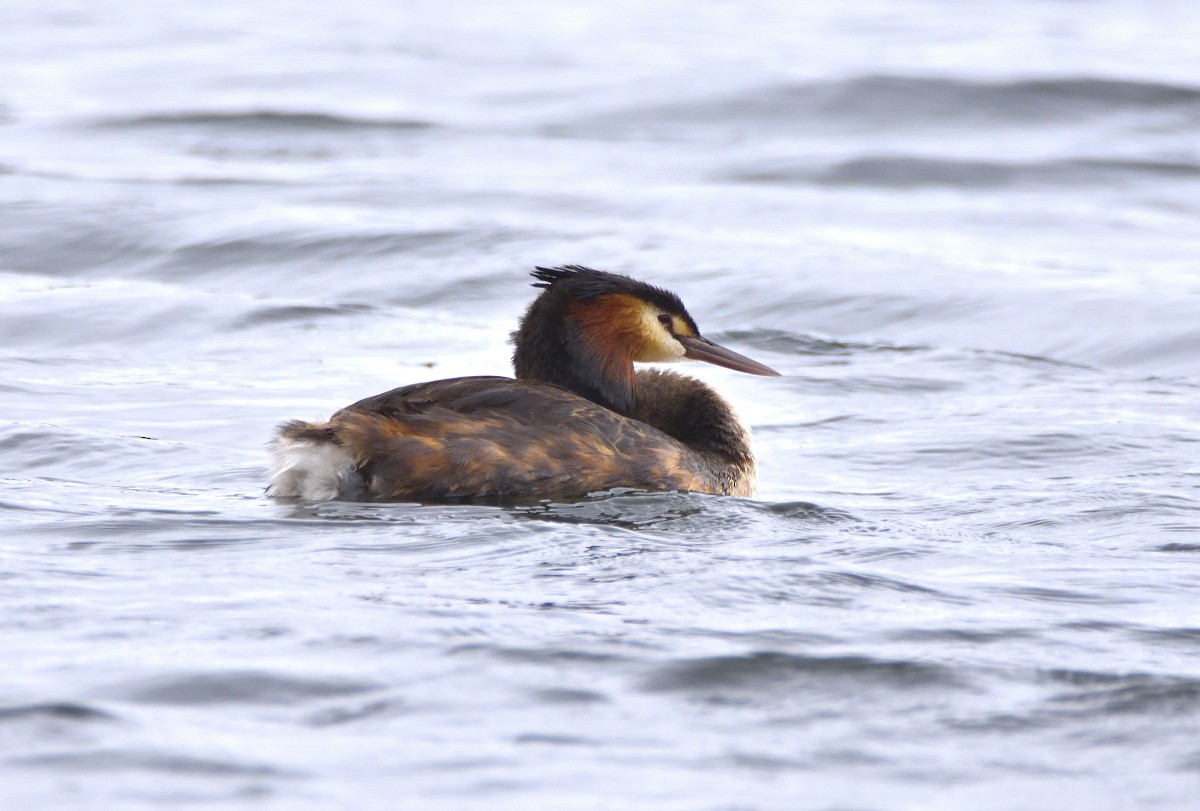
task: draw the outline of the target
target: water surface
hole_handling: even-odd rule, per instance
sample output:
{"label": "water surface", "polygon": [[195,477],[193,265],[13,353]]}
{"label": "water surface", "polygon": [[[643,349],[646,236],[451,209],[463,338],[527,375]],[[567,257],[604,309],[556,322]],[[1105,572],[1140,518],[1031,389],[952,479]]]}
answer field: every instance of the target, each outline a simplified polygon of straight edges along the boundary
{"label": "water surface", "polygon": [[[1200,797],[1200,410],[1200,141],[1200,12],[1184,3],[1021,1],[994,15],[952,2],[886,0],[837,9],[788,3],[696,4],[372,3],[318,10],[274,2],[177,7],[27,1],[0,11],[0,490],[3,531],[0,793],[11,808],[447,808],[863,809],[1192,808]],[[507,335],[530,298],[530,267],[571,261],[633,274],[679,292],[705,333],[784,372],[777,380],[689,366],[731,397],[756,434],[762,490],[759,500],[624,491],[536,507],[272,503],[263,498],[267,436],[283,418],[319,418],[358,398],[421,379],[507,371]]]}

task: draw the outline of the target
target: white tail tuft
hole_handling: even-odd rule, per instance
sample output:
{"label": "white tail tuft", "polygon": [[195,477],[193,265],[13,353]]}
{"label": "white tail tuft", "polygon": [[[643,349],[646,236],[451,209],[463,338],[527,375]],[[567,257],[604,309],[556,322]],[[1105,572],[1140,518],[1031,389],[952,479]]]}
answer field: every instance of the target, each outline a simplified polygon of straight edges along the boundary
{"label": "white tail tuft", "polygon": [[272,444],[274,465],[271,483],[267,489],[267,496],[277,498],[298,498],[305,501],[316,502],[332,500],[337,498],[353,472],[353,460],[343,449],[333,443],[279,436]]}

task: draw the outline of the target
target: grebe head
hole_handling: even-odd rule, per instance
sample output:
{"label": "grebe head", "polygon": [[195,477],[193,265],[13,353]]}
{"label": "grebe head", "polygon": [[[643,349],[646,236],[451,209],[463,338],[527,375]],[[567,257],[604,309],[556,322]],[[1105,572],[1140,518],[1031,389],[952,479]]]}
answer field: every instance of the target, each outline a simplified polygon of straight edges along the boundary
{"label": "grebe head", "polygon": [[513,362],[517,378],[555,383],[621,413],[629,413],[635,402],[633,362],[662,362],[697,359],[749,374],[780,376],[775,370],[706,339],[676,294],[624,276],[574,265],[551,268],[538,267],[532,274],[539,281],[533,285],[544,290],[530,306],[513,336],[515,347]]}

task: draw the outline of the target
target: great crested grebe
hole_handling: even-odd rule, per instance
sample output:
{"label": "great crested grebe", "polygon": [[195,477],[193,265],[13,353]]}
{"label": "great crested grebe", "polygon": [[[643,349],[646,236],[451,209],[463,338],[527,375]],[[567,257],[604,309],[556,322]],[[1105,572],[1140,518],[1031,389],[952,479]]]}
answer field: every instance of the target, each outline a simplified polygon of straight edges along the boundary
{"label": "great crested grebe", "polygon": [[658,370],[634,370],[633,363],[697,359],[750,374],[778,376],[779,372],[703,338],[677,295],[631,278],[575,265],[534,270],[540,289],[513,334],[515,379],[495,376],[467,377],[412,384],[362,400],[335,413],[327,423],[289,422],[279,426],[273,445],[276,465],[268,495],[315,501],[336,499],[405,500],[481,499],[522,501],[573,496],[619,487],[749,496],[756,492],[756,469],[748,434],[724,399],[706,384],[691,377]]}

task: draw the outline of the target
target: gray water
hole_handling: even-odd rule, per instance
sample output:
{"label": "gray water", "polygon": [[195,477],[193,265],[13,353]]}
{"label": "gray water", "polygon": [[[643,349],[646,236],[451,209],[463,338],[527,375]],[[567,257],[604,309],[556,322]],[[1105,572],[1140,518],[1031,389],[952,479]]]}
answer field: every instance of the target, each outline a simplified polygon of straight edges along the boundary
{"label": "gray water", "polygon": [[[1200,801],[1200,5],[1167,2],[620,3],[369,2],[360,4],[59,2],[9,0],[0,11],[0,802],[4,809],[496,809],[1193,809]],[[507,334],[531,297],[530,267],[573,262],[629,273],[678,292],[707,335],[785,372],[780,380],[689,366],[733,400],[756,434],[760,500],[623,492],[538,507],[272,503],[263,497],[270,430],[407,382],[508,370]]]}

